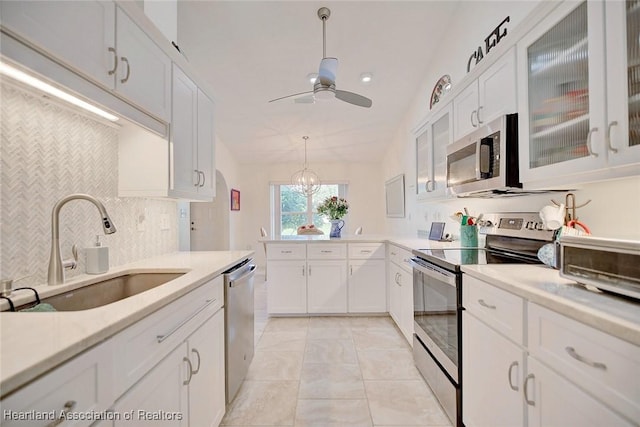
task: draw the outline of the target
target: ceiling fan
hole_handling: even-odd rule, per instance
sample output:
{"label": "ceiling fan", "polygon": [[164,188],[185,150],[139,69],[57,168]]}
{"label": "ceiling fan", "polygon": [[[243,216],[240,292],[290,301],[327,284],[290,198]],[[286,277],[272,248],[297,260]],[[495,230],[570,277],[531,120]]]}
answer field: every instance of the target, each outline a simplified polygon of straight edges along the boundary
{"label": "ceiling fan", "polygon": [[338,64],[338,58],[326,57],[326,22],[331,14],[330,9],[323,7],[317,11],[318,17],[322,20],[323,30],[323,56],[319,68],[318,76],[314,84],[313,91],[302,92],[274,99],[268,102],[278,101],[283,99],[308,95],[304,97],[296,98],[295,103],[312,103],[317,99],[329,99],[334,97],[338,99],[352,104],[358,106],[367,108],[371,107],[372,103],[370,99],[358,94],[352,92],[336,89],[335,82]]}

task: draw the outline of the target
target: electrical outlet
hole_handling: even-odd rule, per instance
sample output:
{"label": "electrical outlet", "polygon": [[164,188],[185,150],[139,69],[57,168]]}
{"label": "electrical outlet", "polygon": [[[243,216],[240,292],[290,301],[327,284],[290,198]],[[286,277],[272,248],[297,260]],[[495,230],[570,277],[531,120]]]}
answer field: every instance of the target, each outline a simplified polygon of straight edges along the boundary
{"label": "electrical outlet", "polygon": [[169,230],[170,228],[169,219],[169,215],[167,214],[161,214],[160,217],[160,230]]}

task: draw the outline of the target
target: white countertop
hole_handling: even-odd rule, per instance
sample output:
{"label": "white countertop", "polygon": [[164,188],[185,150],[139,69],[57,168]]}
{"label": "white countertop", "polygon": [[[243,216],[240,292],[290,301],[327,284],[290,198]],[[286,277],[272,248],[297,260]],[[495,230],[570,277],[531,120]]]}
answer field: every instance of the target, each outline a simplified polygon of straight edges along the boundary
{"label": "white countertop", "polygon": [[484,281],[552,310],[636,345],[640,345],[640,303],[596,290],[590,290],[573,281],[562,278],[557,270],[540,265],[502,264],[491,264],[487,265],[470,265],[460,266],[463,272]]}
{"label": "white countertop", "polygon": [[394,237],[386,235],[365,234],[363,235],[344,235],[340,238],[331,238],[327,235],[295,235],[260,239],[259,241],[269,244],[273,243],[277,244],[304,243],[390,243],[404,248],[408,250],[443,248],[456,248],[460,247],[460,241],[444,242],[432,241],[424,238],[410,237]]}
{"label": "white countertop", "polygon": [[[99,308],[73,312],[26,312],[18,313],[0,312],[0,397],[5,395],[92,346],[110,337],[132,324],[208,281],[242,260],[253,255],[253,251],[222,251],[218,252],[178,252],[148,259],[117,267],[102,275],[82,275],[62,285],[54,286],[43,285],[35,287],[42,297],[77,288],[101,278],[113,277],[126,272],[186,272],[183,276],[139,294]],[[10,296],[17,306],[33,299],[32,291],[16,291]]]}

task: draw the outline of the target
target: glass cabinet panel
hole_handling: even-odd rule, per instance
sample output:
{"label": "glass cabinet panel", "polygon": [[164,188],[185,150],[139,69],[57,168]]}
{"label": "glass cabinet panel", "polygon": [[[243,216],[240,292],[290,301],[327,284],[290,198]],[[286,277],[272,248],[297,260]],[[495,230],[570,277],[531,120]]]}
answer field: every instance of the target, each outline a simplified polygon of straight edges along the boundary
{"label": "glass cabinet panel", "polygon": [[416,138],[416,195],[422,195],[432,191],[433,173],[433,148],[428,133],[429,128],[427,126],[422,129]]}
{"label": "glass cabinet panel", "polygon": [[536,168],[588,156],[587,136],[589,131],[589,82],[587,2],[584,2],[527,48],[529,110],[529,168]]}
{"label": "glass cabinet panel", "polygon": [[630,146],[640,145],[640,38],[640,0],[626,1],[626,24],[627,46],[627,60],[628,62],[627,69],[629,129],[628,141]]}
{"label": "glass cabinet panel", "polygon": [[432,126],[433,152],[433,168],[434,190],[444,190],[446,187],[446,146],[451,143],[451,129],[452,125],[450,119],[450,114],[447,112],[437,119],[435,121]]}

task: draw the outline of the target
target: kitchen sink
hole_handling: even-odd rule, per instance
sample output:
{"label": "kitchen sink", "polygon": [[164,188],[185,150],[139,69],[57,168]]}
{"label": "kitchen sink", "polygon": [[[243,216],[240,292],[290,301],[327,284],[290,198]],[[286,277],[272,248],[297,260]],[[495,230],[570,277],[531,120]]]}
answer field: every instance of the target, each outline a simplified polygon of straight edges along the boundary
{"label": "kitchen sink", "polygon": [[[174,272],[170,273],[131,273],[118,276],[98,282],[70,291],[41,299],[41,303],[47,303],[54,307],[56,311],[79,311],[103,306],[141,293],[166,283],[181,276],[186,273],[181,272],[177,273]],[[29,306],[16,307],[18,311]]]}

